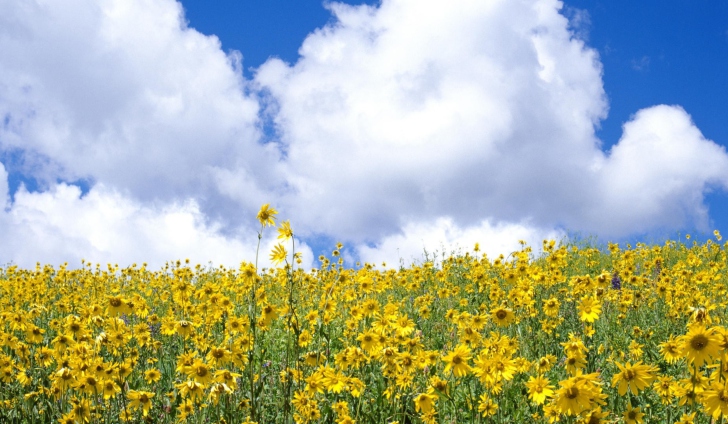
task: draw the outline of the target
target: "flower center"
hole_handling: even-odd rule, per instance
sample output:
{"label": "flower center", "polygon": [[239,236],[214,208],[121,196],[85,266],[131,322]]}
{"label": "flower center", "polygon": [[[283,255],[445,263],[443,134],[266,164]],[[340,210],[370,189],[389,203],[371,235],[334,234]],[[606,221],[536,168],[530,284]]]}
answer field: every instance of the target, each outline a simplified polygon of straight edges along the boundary
{"label": "flower center", "polygon": [[568,399],[574,399],[578,397],[579,393],[579,389],[575,387],[571,387],[566,390],[565,394]]}
{"label": "flower center", "polygon": [[691,347],[695,350],[699,351],[703,349],[707,346],[708,342],[708,338],[701,334],[693,337],[690,342]]}

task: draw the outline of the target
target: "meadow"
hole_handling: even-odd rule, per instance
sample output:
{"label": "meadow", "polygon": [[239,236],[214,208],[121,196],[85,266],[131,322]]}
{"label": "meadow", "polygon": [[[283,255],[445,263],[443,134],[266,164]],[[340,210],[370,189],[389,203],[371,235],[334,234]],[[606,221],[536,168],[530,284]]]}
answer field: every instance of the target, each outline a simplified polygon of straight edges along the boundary
{"label": "meadow", "polygon": [[290,222],[277,222],[276,210],[265,204],[259,212],[259,242],[266,231],[277,231],[280,242],[268,255],[277,266],[266,269],[257,267],[258,258],[250,258],[236,269],[172,262],[160,270],[149,270],[145,264],[123,268],[85,263],[81,269],[37,265],[35,269],[0,267],[0,423],[105,423],[128,422],[173,423],[589,423],[723,423],[728,412],[728,330],[724,326],[728,285],[726,247],[717,231],[713,239],[700,243],[686,239],[655,245],[607,245],[600,249],[590,243],[546,240],[537,253],[523,242],[520,250],[489,258],[474,245],[471,251],[439,257],[425,257],[421,263],[389,270],[374,263],[345,268],[340,245],[314,269],[301,269]]}

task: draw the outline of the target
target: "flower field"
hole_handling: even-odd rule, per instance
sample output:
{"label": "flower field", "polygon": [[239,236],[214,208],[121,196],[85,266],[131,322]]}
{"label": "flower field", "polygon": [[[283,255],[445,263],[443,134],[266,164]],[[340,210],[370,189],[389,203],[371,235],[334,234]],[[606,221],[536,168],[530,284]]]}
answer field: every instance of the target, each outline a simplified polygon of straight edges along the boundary
{"label": "flower field", "polygon": [[340,255],[341,245],[313,271],[298,268],[294,234],[288,222],[276,223],[276,211],[265,204],[258,216],[261,224],[258,239],[276,226],[280,242],[269,255],[277,267],[260,270],[255,257],[235,268],[191,266],[184,262],[171,263],[161,270],[148,270],[145,265],[123,268],[85,264],[81,270],[46,266],[33,269],[0,268],[0,423],[99,423],[132,422],[251,423],[709,423],[728,422],[728,329],[724,327],[728,286],[726,249],[719,234],[705,243],[669,241],[663,245],[609,246],[602,250],[585,244],[545,241],[538,256],[523,242],[521,250],[490,259],[477,249],[389,271],[369,263],[347,269]]}

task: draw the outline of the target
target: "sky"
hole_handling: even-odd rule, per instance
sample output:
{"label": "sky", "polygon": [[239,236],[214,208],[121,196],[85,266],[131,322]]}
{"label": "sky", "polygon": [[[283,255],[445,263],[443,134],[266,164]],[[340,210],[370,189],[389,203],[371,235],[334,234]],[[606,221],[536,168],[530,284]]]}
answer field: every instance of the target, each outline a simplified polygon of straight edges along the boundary
{"label": "sky", "polygon": [[[616,242],[656,242],[690,233],[709,237],[714,229],[728,235],[728,83],[728,2],[648,1],[462,0],[447,5],[435,0],[389,0],[360,2],[282,1],[69,0],[58,2],[0,0],[0,204],[0,263],[32,267],[38,262],[80,266],[81,262],[162,265],[167,261],[187,258],[196,263],[233,266],[255,258],[260,227],[255,217],[261,205],[268,202],[279,211],[279,220],[290,220],[307,268],[342,241],[347,262],[404,264],[432,255],[472,249],[476,242],[491,257],[517,250],[521,239],[538,248],[543,240],[575,235]],[[277,240],[274,229],[265,228],[260,251],[263,265]]]}

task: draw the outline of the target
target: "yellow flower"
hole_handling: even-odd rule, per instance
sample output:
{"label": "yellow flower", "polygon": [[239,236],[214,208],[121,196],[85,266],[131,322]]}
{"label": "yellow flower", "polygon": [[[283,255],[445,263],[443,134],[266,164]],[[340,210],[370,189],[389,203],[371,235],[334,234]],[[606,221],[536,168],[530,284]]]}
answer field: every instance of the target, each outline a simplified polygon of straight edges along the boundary
{"label": "yellow flower", "polygon": [[687,414],[683,414],[680,418],[681,419],[674,424],[694,424],[694,423],[696,412],[692,412],[694,413]]}
{"label": "yellow flower", "polygon": [[499,326],[503,327],[507,326],[513,322],[515,318],[515,316],[512,310],[508,308],[502,307],[491,310],[491,317],[493,321]]}
{"label": "yellow flower", "polygon": [[711,386],[709,390],[705,390],[702,394],[701,399],[706,412],[711,415],[716,419],[721,416],[728,416],[728,383],[720,382],[715,381]]}
{"label": "yellow flower", "polygon": [[204,393],[204,387],[199,383],[193,380],[187,380],[187,381],[174,385],[179,391],[183,399],[188,398],[194,401],[201,398]]}
{"label": "yellow flower", "polygon": [[146,417],[152,405],[152,398],[156,395],[151,392],[142,391],[130,390],[127,395],[128,400],[130,400],[129,408],[134,409],[142,409],[143,416]]}
{"label": "yellow flower", "polygon": [[655,378],[656,368],[640,362],[633,364],[625,363],[624,365],[614,362],[620,371],[613,376],[612,381],[612,386],[618,386],[618,391],[621,397],[626,394],[628,389],[632,394],[636,395],[650,384]]}
{"label": "yellow flower", "polygon": [[126,299],[125,299],[120,296],[109,296],[107,299],[107,312],[111,317],[122,314],[130,312],[128,307]]}
{"label": "yellow flower", "polygon": [[543,304],[543,310],[545,315],[549,317],[555,317],[559,314],[560,303],[558,299],[554,297],[547,299]]}
{"label": "yellow flower", "polygon": [[305,389],[309,394],[311,396],[315,396],[316,393],[324,393],[325,385],[324,387],[323,376],[319,373],[314,373],[305,379],[306,384]]}
{"label": "yellow flower", "polygon": [[275,226],[275,216],[278,212],[273,208],[271,208],[269,204],[263,204],[261,208],[257,215],[257,218],[263,227],[270,226]]}
{"label": "yellow flower", "polygon": [[179,413],[178,416],[178,422],[185,422],[190,415],[194,414],[195,408],[193,402],[189,399],[185,399],[178,407],[177,409]]}
{"label": "yellow flower", "polygon": [[451,352],[445,356],[442,360],[446,363],[445,370],[446,373],[452,370],[453,374],[457,377],[463,377],[469,373],[471,369],[467,362],[471,357],[471,351],[467,346],[460,344]]}
{"label": "yellow flower", "polygon": [[672,336],[668,340],[660,344],[660,350],[666,362],[670,363],[674,363],[678,361],[682,358],[681,346],[679,341]]}
{"label": "yellow flower", "polygon": [[232,352],[224,347],[212,347],[206,356],[207,361],[217,367],[225,365],[232,360]]}
{"label": "yellow flower", "polygon": [[368,353],[375,351],[379,345],[378,341],[379,339],[377,334],[374,331],[370,330],[358,335],[357,339],[360,343],[361,349]]}
{"label": "yellow flower", "polygon": [[666,405],[670,403],[675,394],[676,390],[676,384],[670,376],[661,376],[657,377],[657,381],[655,381],[653,385],[653,389],[660,397],[662,403]]}
{"label": "yellow flower", "polygon": [[487,387],[491,387],[496,384],[506,381],[512,380],[516,371],[516,366],[514,361],[509,357],[499,354],[495,354],[489,353],[484,350],[480,353],[475,361],[474,372]]}
{"label": "yellow flower", "polygon": [[115,396],[122,390],[113,380],[107,379],[103,381],[102,385],[103,399],[107,400]]}
{"label": "yellow flower", "polygon": [[270,255],[270,259],[272,263],[277,265],[282,262],[286,261],[287,256],[287,252],[281,243],[274,246],[274,247]]}
{"label": "yellow flower", "polygon": [[216,382],[223,383],[230,387],[233,390],[237,389],[237,378],[242,376],[241,374],[232,372],[228,370],[222,369],[224,370],[219,370],[214,373],[214,379]]}
{"label": "yellow flower", "polygon": [[643,423],[643,418],[645,414],[642,412],[640,407],[634,408],[630,405],[629,405],[624,413],[623,417],[624,417],[625,424],[639,424]]}
{"label": "yellow flower", "polygon": [[290,226],[290,221],[287,220],[282,222],[278,230],[279,236],[278,234],[278,239],[288,240],[289,239],[293,237],[293,232]]}
{"label": "yellow flower", "polygon": [[603,412],[601,408],[602,407],[598,407],[593,410],[587,413],[584,417],[582,421],[579,421],[588,424],[595,424],[606,423],[606,421],[602,421],[609,416],[609,412]]}
{"label": "yellow flower", "polygon": [[76,424],[76,421],[73,412],[68,412],[70,413],[64,414],[62,415],[58,422],[60,424]]}
{"label": "yellow flower", "polygon": [[43,335],[45,332],[45,330],[36,326],[31,323],[26,328],[25,332],[27,341],[34,344],[40,344],[43,340]]}
{"label": "yellow flower", "polygon": [[76,381],[75,385],[78,390],[91,395],[96,395],[101,393],[103,389],[102,383],[97,377],[92,374],[84,374]]}
{"label": "yellow flower", "polygon": [[232,394],[234,390],[227,385],[228,384],[222,383],[214,383],[210,389],[210,394],[209,392],[208,400],[210,400],[213,405],[218,405],[220,399],[223,395],[228,394]]}
{"label": "yellow flower", "polygon": [[701,366],[712,359],[718,357],[720,349],[720,340],[713,329],[707,329],[702,325],[699,324],[691,326],[687,334],[679,338],[681,344],[683,356],[697,367]]}
{"label": "yellow flower", "polygon": [[557,359],[553,354],[549,354],[540,358],[536,364],[536,368],[538,372],[542,374],[550,370],[553,366]]}
{"label": "yellow flower", "polygon": [[421,393],[414,398],[415,407],[417,412],[428,413],[433,410],[433,402],[439,397],[433,393]]}
{"label": "yellow flower", "polygon": [[586,358],[580,354],[576,354],[572,356],[567,356],[565,363],[565,368],[568,373],[572,375],[576,375],[577,374],[586,367]]}
{"label": "yellow flower", "polygon": [[278,317],[278,311],[273,305],[267,304],[261,309],[261,317],[265,325],[265,326],[269,326],[272,322],[274,320]]}
{"label": "yellow flower", "polygon": [[589,297],[584,297],[581,301],[578,307],[580,320],[586,322],[591,323],[597,320],[601,311],[601,305],[596,299]]}
{"label": "yellow flower", "polygon": [[71,369],[67,367],[63,367],[57,371],[52,375],[55,385],[59,387],[62,391],[75,385],[75,377],[74,373]]}
{"label": "yellow flower", "polygon": [[305,414],[313,409],[317,409],[317,402],[312,398],[304,391],[296,391],[291,402],[299,413]]}
{"label": "yellow flower", "polygon": [[175,324],[175,328],[177,333],[185,338],[192,336],[194,333],[194,325],[192,322],[185,320],[180,320]]}
{"label": "yellow flower", "polygon": [[499,405],[495,403],[488,395],[484,393],[480,396],[479,401],[478,410],[484,417],[488,417],[496,414]]}
{"label": "yellow flower", "polygon": [[540,405],[544,403],[546,399],[552,397],[554,393],[554,386],[550,385],[550,381],[540,375],[536,377],[531,376],[525,384],[528,389],[529,397],[533,402]]}
{"label": "yellow flower", "polygon": [[150,369],[145,372],[144,377],[145,381],[150,384],[159,381],[161,378],[161,373],[159,370],[155,369]]}
{"label": "yellow flower", "polygon": [[309,330],[305,329],[304,328],[299,335],[298,342],[299,347],[306,347],[310,344],[313,339],[313,338]]}
{"label": "yellow flower", "polygon": [[574,335],[570,333],[569,341],[561,343],[567,356],[571,357],[578,356],[583,358],[588,350],[582,341]]}
{"label": "yellow flower", "polygon": [[88,399],[78,400],[80,399],[74,399],[72,402],[73,406],[71,412],[76,422],[80,422],[82,423],[90,421],[91,413],[90,405]]}
{"label": "yellow flower", "polygon": [[432,376],[429,381],[430,387],[440,393],[449,394],[448,386],[448,382],[447,381],[442,379],[437,376]]}
{"label": "yellow flower", "polygon": [[556,393],[556,398],[555,406],[562,414],[571,415],[577,415],[592,408],[592,402],[593,394],[588,385],[586,380],[573,377],[559,383],[561,387]]}
{"label": "yellow flower", "polygon": [[197,357],[194,361],[191,366],[184,367],[184,373],[191,379],[205,387],[212,381],[213,375],[209,366],[201,359]]}

